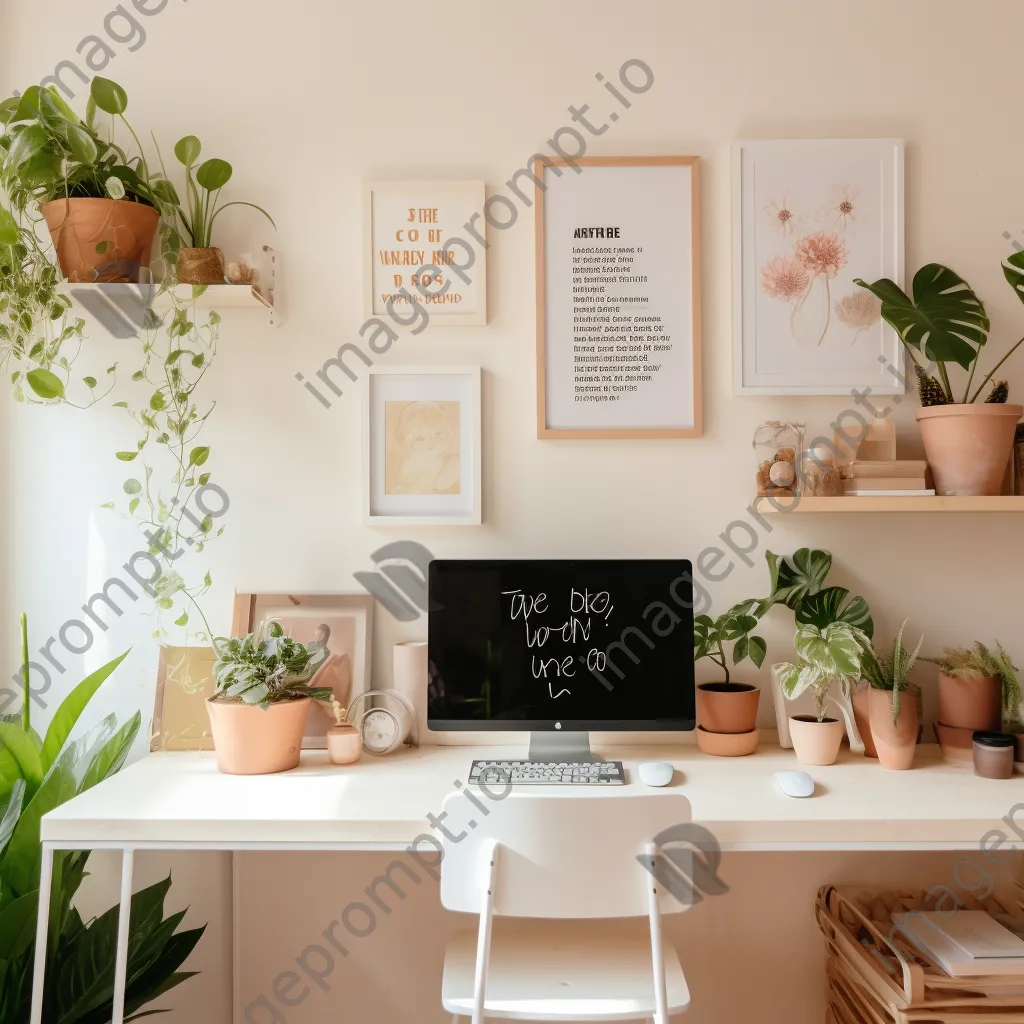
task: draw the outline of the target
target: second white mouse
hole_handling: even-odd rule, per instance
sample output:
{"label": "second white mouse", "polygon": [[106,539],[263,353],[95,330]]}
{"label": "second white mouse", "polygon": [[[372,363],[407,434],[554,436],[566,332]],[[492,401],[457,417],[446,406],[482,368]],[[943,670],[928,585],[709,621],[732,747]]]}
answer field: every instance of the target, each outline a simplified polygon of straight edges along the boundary
{"label": "second white mouse", "polygon": [[674,768],[670,763],[657,761],[641,763],[638,770],[640,779],[645,785],[653,787],[662,787],[671,783],[674,773]]}
{"label": "second white mouse", "polygon": [[797,798],[805,798],[813,795],[815,787],[814,781],[806,772],[793,770],[774,772],[774,777],[781,791],[787,796]]}

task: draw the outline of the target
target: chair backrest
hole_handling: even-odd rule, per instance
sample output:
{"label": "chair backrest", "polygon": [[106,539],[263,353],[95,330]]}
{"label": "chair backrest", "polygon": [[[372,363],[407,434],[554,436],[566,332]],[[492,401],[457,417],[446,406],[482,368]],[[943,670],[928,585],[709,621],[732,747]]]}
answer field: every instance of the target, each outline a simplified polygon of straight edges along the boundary
{"label": "chair backrest", "polygon": [[[474,807],[465,791],[449,794],[444,803],[443,825],[453,838],[445,837],[441,876],[441,900],[446,909],[470,913],[481,913],[492,849],[498,845],[493,913],[500,915],[540,918],[605,918],[645,916],[649,913],[650,857],[644,851],[664,830],[691,822],[691,806],[684,796],[669,791],[636,793],[623,790],[539,793],[535,790],[516,790],[500,800],[470,793],[487,813]],[[670,913],[686,910],[688,905],[677,901],[667,885],[658,886],[660,911]]]}

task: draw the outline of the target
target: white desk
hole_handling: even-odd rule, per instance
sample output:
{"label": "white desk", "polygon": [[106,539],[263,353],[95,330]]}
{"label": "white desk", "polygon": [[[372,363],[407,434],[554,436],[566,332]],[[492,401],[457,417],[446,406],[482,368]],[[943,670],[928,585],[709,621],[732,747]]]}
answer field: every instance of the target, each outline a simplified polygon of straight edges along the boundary
{"label": "white desk", "polygon": [[[426,815],[439,813],[445,796],[467,778],[472,758],[522,758],[522,748],[478,747],[424,747],[341,767],[329,765],[323,752],[306,752],[298,769],[272,776],[221,776],[212,753],[154,753],[42,818],[43,858],[39,908],[48,907],[54,850],[114,848],[122,852],[121,912],[116,961],[113,1024],[122,1024],[124,979],[134,851],[155,849],[238,850],[399,850],[431,830]],[[602,754],[624,761],[630,783],[621,787],[558,787],[560,794],[612,802],[648,789],[639,782],[635,766],[646,760],[670,760],[680,772],[671,791],[689,798],[693,821],[710,830],[721,850],[916,850],[977,849],[987,831],[997,828],[1016,838],[1003,820],[1017,803],[1023,804],[1016,817],[1024,834],[1024,776],[1001,782],[976,778],[971,768],[942,763],[937,746],[920,747],[914,771],[888,772],[878,762],[845,752],[837,765],[808,769],[819,791],[812,799],[798,800],[781,795],[772,776],[774,770],[800,768],[792,752],[769,746],[749,758],[712,758],[691,747],[640,747],[602,748]],[[47,914],[39,913],[31,1024],[40,1024]]]}

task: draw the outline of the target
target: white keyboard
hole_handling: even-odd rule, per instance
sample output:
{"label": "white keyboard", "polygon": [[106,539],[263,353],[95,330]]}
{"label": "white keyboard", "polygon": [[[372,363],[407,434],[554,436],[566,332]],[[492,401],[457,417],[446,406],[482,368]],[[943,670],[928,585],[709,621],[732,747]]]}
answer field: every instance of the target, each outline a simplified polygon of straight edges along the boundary
{"label": "white keyboard", "polygon": [[488,783],[502,783],[518,785],[624,785],[625,777],[622,762],[615,761],[593,762],[544,762],[501,760],[473,760],[469,780],[471,784]]}

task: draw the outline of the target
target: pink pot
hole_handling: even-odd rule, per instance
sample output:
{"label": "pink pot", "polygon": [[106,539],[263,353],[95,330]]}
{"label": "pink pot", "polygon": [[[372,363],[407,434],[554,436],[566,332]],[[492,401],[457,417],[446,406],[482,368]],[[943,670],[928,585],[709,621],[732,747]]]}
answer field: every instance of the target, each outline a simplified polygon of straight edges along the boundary
{"label": "pink pot", "polygon": [[873,758],[878,757],[874,740],[871,733],[870,714],[870,696],[871,688],[865,685],[853,694],[852,702],[856,724],[864,744],[866,757]]}
{"label": "pink pot", "polygon": [[953,678],[940,671],[938,678],[938,719],[943,725],[975,731],[1000,731],[1002,723],[1002,694],[1001,681],[995,677],[974,680]]}
{"label": "pink pot", "polygon": [[803,764],[823,766],[832,764],[836,761],[845,731],[844,723],[835,719],[827,718],[822,723],[812,716],[801,715],[790,718],[790,733],[797,759]]}
{"label": "pink pot", "polygon": [[919,409],[916,414],[928,463],[932,469],[937,494],[962,496],[997,495],[1002,493],[1003,483],[1013,444],[1015,427],[1024,412],[1024,405],[974,403],[934,406]]}
{"label": "pink pot", "polygon": [[353,763],[359,760],[362,747],[361,732],[351,724],[338,725],[328,728],[326,739],[329,759],[333,764],[342,765]]}
{"label": "pink pot", "polygon": [[270,705],[269,709],[209,699],[206,703],[211,725],[219,771],[228,774],[270,774],[298,767],[305,723],[311,699],[304,698]]}
{"label": "pink pot", "polygon": [[869,690],[869,707],[870,727],[879,760],[883,767],[895,770],[911,769],[916,751],[919,718],[915,697],[913,691],[906,691],[901,694],[900,711],[896,724],[892,719],[892,692],[873,688]]}

